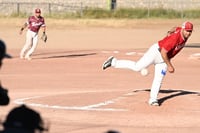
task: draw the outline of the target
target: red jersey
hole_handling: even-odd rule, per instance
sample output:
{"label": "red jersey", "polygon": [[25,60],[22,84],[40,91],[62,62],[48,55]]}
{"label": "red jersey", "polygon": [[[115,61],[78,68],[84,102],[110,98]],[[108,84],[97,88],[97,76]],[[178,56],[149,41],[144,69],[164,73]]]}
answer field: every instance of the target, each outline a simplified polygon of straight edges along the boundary
{"label": "red jersey", "polygon": [[187,40],[188,39],[184,39],[183,35],[182,37],[181,29],[182,29],[181,27],[177,27],[174,33],[173,33],[159,41],[158,42],[160,49],[165,48],[163,49],[167,50],[167,52],[168,58],[172,58],[184,47]]}
{"label": "red jersey", "polygon": [[34,32],[38,32],[41,26],[45,26],[45,22],[43,17],[41,16],[38,18],[34,17],[36,16],[33,16],[29,17],[27,22],[28,26],[28,30],[29,29]]}

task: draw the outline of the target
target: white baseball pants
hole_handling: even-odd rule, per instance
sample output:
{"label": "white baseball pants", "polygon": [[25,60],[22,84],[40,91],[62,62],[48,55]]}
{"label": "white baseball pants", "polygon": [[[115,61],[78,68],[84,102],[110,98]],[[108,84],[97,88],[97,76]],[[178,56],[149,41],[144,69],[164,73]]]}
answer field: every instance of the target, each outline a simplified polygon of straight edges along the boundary
{"label": "white baseball pants", "polygon": [[113,67],[118,68],[129,69],[135,71],[140,71],[145,68],[146,68],[154,63],[155,67],[154,79],[151,87],[150,98],[149,102],[157,101],[158,94],[162,83],[162,81],[167,71],[167,66],[165,62],[164,62],[160,53],[158,44],[157,43],[153,45],[152,45],[144,55],[136,62],[128,60],[118,60],[115,58],[113,59],[112,64]]}
{"label": "white baseball pants", "polygon": [[25,54],[25,58],[26,58],[30,57],[36,48],[37,47],[38,39],[38,33],[36,32],[34,32],[30,30],[28,30],[26,34],[26,41],[24,46],[21,51],[20,56],[20,57],[24,57]]}

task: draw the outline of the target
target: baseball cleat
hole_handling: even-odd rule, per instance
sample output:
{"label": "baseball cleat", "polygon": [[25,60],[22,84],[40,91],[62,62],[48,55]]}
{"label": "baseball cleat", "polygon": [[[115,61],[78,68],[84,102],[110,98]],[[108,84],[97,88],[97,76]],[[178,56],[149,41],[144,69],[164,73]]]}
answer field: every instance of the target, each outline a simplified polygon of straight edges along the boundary
{"label": "baseball cleat", "polygon": [[20,59],[24,59],[24,57],[25,59],[24,54],[20,54]]}
{"label": "baseball cleat", "polygon": [[158,101],[152,101],[154,102],[149,102],[149,105],[155,106],[159,106],[159,105]]}
{"label": "baseball cleat", "polygon": [[24,57],[22,56],[20,56],[20,59],[24,59]]}
{"label": "baseball cleat", "polygon": [[111,67],[112,61],[114,57],[112,56],[108,58],[104,63],[102,69],[103,67],[103,71],[104,70],[109,67]]}
{"label": "baseball cleat", "polygon": [[29,61],[33,59],[29,56],[26,56],[25,59],[29,60]]}

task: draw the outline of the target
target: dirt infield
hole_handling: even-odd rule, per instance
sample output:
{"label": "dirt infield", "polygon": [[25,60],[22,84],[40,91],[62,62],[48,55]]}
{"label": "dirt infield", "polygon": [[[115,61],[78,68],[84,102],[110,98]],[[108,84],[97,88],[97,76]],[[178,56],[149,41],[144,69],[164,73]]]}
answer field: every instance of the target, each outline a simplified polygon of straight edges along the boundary
{"label": "dirt infield", "polygon": [[168,74],[164,80],[159,96],[162,105],[158,107],[152,107],[147,104],[149,96],[149,88],[151,84],[153,76],[153,65],[149,69],[150,74],[144,78],[138,73],[127,70],[113,69],[111,68],[105,71],[101,69],[103,61],[112,55],[121,58],[136,60],[142,56],[149,46],[164,36],[167,30],[173,26],[182,24],[181,20],[164,21],[158,20],[159,21],[151,20],[150,22],[142,21],[134,21],[126,23],[129,26],[124,26],[122,20],[117,27],[116,21],[114,27],[109,25],[103,26],[102,22],[97,26],[93,25],[91,26],[76,22],[72,26],[72,22],[60,25],[54,21],[48,20],[49,26],[47,32],[49,38],[46,44],[41,41],[31,61],[28,61],[19,59],[19,52],[24,43],[25,35],[18,35],[21,20],[18,20],[14,25],[3,23],[0,26],[3,31],[0,31],[1,38],[7,43],[8,51],[13,57],[12,59],[5,59],[0,74],[1,81],[3,86],[9,89],[11,100],[9,106],[0,107],[0,118],[4,119],[9,110],[14,107],[24,103],[40,112],[50,126],[50,133],[58,133],[62,132],[71,133],[102,133],[111,129],[117,130],[123,133],[155,133],[159,132],[166,133],[186,133],[190,132],[197,133],[200,129],[200,92],[199,81],[200,77],[199,42],[199,22],[194,19],[195,30],[186,47],[174,60],[176,71],[174,74]]}

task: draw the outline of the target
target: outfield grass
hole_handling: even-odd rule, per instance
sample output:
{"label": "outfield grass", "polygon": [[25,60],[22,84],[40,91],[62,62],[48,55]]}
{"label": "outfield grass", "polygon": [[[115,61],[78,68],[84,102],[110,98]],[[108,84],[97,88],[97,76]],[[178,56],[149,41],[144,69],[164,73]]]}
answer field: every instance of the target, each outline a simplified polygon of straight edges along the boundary
{"label": "outfield grass", "polygon": [[[148,10],[148,9],[135,8],[131,8],[111,10],[112,11],[103,9],[96,8],[94,9],[85,9],[81,11],[73,12],[74,13],[66,12],[58,13],[44,14],[45,17],[48,18],[70,19],[114,19],[137,19],[154,18],[173,19],[185,18],[192,19],[196,19],[200,18],[200,9],[192,10],[183,10],[179,11],[170,9],[164,9],[160,8],[152,9]],[[25,13],[21,13],[17,14],[18,13],[14,13],[8,16],[0,15],[0,17],[18,17],[23,18],[29,16],[29,15]]]}

